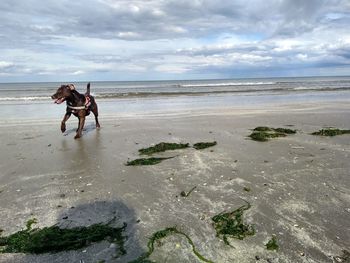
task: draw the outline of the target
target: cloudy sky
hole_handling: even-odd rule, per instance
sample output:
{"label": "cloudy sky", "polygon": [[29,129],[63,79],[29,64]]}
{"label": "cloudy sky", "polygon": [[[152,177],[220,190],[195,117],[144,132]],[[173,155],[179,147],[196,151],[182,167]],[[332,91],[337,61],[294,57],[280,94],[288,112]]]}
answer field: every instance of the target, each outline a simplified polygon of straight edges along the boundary
{"label": "cloudy sky", "polygon": [[90,80],[137,80],[225,78],[285,76],[350,75],[350,0],[74,0],[0,0],[0,82],[23,81],[67,81]]}

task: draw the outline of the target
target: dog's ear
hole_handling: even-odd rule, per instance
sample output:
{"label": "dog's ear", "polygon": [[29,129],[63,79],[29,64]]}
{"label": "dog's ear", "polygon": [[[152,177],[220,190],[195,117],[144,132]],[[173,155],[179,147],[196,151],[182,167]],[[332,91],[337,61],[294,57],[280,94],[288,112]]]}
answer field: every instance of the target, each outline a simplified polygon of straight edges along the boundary
{"label": "dog's ear", "polygon": [[75,86],[73,84],[69,84],[68,86],[70,90],[75,90]]}

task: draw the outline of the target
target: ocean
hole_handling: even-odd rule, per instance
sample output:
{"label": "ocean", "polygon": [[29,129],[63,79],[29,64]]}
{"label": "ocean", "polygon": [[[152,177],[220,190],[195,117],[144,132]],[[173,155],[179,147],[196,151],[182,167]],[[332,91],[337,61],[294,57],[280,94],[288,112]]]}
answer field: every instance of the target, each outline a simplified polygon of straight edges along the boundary
{"label": "ocean", "polygon": [[[345,91],[350,91],[350,77],[306,77],[302,78],[275,78],[253,79],[198,80],[156,81],[107,81],[91,82],[91,87],[93,95],[97,98],[110,99],[119,98],[142,97],[169,96],[182,96],[226,94],[235,94],[242,95],[246,94],[261,95],[267,94],[274,95],[293,93]],[[51,96],[62,83],[50,82],[39,82],[37,83],[0,83],[0,102],[7,101],[26,101],[49,100]],[[75,82],[76,89],[83,93],[85,92],[87,82]]]}
{"label": "ocean", "polygon": [[[91,81],[91,91],[100,106],[101,115],[135,114],[147,112],[160,113],[167,111],[186,111],[194,109],[218,107],[240,107],[270,103],[306,103],[310,101],[321,101],[335,100],[350,101],[350,77],[304,77],[300,78],[277,78],[243,79],[196,80],[152,81],[95,81]],[[10,120],[28,118],[35,119],[56,117],[62,115],[65,107],[61,105],[54,105],[50,97],[62,83],[48,82],[36,83],[0,83],[0,109],[4,120]],[[81,93],[85,92],[87,82],[75,82],[76,89]]]}

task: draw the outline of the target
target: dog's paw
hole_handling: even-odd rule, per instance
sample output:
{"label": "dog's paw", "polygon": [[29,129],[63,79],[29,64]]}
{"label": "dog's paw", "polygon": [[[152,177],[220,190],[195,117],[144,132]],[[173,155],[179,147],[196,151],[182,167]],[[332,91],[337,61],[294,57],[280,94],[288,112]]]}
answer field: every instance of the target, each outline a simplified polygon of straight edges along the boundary
{"label": "dog's paw", "polygon": [[82,135],[76,134],[74,138],[75,139],[79,139],[81,136]]}
{"label": "dog's paw", "polygon": [[66,126],[65,125],[61,125],[61,131],[63,134],[66,130]]}

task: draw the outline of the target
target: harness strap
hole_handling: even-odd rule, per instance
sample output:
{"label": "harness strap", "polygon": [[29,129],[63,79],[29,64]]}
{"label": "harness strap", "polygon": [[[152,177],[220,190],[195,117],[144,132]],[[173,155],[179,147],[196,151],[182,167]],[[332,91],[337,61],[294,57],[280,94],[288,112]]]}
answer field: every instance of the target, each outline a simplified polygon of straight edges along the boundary
{"label": "harness strap", "polygon": [[90,97],[86,96],[85,97],[85,101],[84,106],[72,106],[67,104],[67,107],[74,110],[81,110],[88,109],[88,108],[91,104]]}
{"label": "harness strap", "polygon": [[67,107],[71,109],[78,110],[86,109],[86,107],[84,106],[78,106],[74,107],[74,106],[67,105]]}

